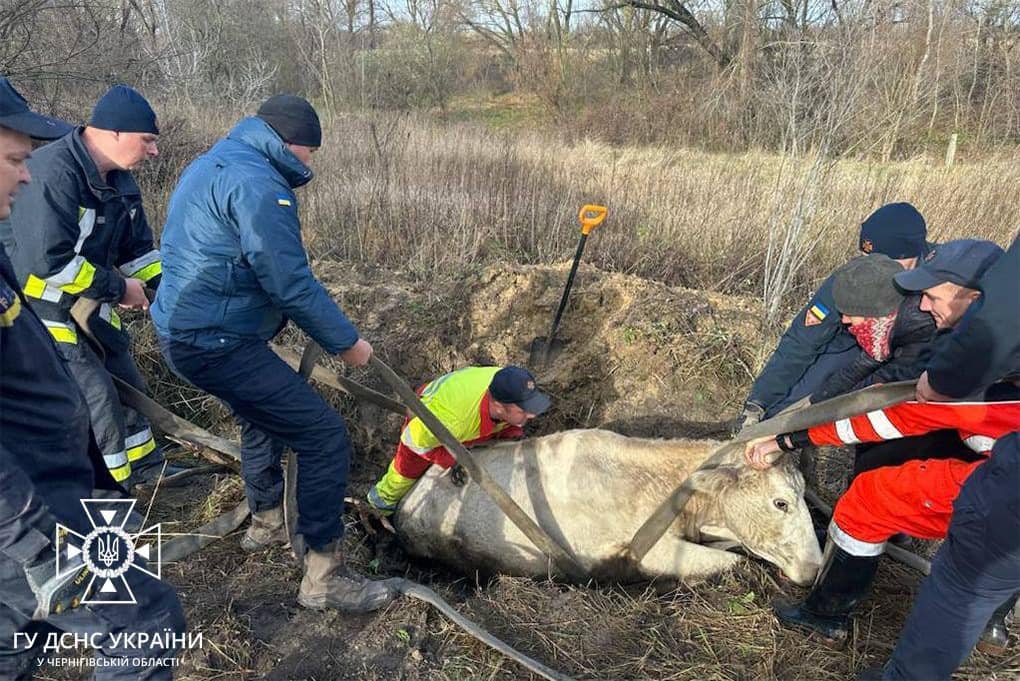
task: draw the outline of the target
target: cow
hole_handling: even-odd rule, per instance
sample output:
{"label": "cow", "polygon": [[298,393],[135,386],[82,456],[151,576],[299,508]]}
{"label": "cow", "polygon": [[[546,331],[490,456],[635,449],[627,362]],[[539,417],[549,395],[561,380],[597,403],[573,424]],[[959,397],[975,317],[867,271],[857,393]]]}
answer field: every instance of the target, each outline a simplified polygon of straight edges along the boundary
{"label": "cow", "polygon": [[[671,440],[631,438],[600,429],[570,431],[475,449],[471,454],[530,516],[534,519],[594,577],[627,583],[668,577],[692,583],[735,566],[743,557],[718,547],[742,546],[746,551],[777,565],[795,584],[811,584],[823,559],[805,501],[803,476],[788,461],[759,472],[737,461],[709,470],[691,472],[722,443],[708,440]],[[398,506],[395,525],[402,543],[412,555],[439,560],[458,569],[536,577],[560,577],[551,562],[513,525],[476,483],[457,487],[443,469],[433,466]],[[690,475],[695,490],[681,515],[638,565],[624,558],[624,550],[634,533],[681,480]]]}

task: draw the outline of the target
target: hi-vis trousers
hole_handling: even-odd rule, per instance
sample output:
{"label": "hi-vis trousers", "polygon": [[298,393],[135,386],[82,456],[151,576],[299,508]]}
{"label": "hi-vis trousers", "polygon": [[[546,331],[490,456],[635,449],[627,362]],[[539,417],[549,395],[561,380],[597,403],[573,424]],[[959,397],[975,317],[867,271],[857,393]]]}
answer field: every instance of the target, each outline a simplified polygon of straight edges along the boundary
{"label": "hi-vis trousers", "polygon": [[158,450],[148,421],[132,408],[121,404],[110,374],[145,392],[147,387],[128,351],[106,353],[105,362],[82,338],[76,343],[57,342],[57,347],[72,373],[88,405],[93,432],[107,466],[116,481],[123,484],[131,474],[133,465],[136,469],[161,462],[162,453]]}

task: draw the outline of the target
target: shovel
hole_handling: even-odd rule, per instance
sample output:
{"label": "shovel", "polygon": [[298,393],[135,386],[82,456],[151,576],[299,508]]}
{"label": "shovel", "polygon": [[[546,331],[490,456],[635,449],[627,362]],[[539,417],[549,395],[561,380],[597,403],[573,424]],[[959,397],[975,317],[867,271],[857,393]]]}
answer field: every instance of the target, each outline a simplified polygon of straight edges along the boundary
{"label": "shovel", "polygon": [[602,223],[606,216],[608,210],[604,205],[588,204],[582,207],[579,213],[579,219],[581,226],[581,234],[564,290],[547,336],[534,338],[530,347],[529,365],[534,366],[540,366],[546,364],[551,355],[557,354],[563,348],[563,342],[555,339],[555,335],[565,309],[572,284],[589,234],[597,226]]}

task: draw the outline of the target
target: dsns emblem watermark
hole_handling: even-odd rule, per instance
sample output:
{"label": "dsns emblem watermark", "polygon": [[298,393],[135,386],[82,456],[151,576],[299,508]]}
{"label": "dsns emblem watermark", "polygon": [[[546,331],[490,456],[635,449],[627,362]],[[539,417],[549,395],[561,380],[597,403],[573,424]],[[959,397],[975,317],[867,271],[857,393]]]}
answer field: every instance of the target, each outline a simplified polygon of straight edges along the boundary
{"label": "dsns emblem watermark", "polygon": [[161,531],[159,522],[134,534],[126,528],[136,502],[134,499],[85,499],[81,501],[93,529],[84,536],[58,523],[56,531],[57,565],[57,577],[73,574],[86,565],[92,575],[82,604],[136,604],[136,599],[124,575],[134,568],[157,579],[161,579]]}

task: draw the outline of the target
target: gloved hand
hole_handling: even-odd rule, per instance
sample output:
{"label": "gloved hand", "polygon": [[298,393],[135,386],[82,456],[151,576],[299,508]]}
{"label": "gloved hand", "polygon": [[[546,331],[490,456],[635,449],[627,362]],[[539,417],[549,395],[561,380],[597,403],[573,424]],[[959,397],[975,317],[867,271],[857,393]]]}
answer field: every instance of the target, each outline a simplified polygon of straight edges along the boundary
{"label": "gloved hand", "polygon": [[744,407],[740,415],[734,419],[731,425],[731,433],[734,435],[738,434],[741,430],[747,427],[758,423],[763,420],[765,412],[764,407],[753,402],[747,402]]}
{"label": "gloved hand", "polygon": [[467,472],[460,464],[456,464],[451,468],[450,475],[451,481],[456,486],[461,487],[465,485],[469,478]]}
{"label": "gloved hand", "polygon": [[87,597],[89,587],[93,577],[91,569],[84,564],[74,572],[60,577],[56,577],[56,556],[51,549],[46,551],[33,562],[25,566],[24,570],[27,581],[36,599],[36,608],[32,618],[36,620],[43,620],[52,614],[58,614],[66,610],[78,607],[83,599]]}

